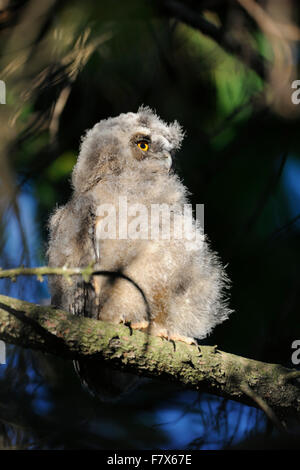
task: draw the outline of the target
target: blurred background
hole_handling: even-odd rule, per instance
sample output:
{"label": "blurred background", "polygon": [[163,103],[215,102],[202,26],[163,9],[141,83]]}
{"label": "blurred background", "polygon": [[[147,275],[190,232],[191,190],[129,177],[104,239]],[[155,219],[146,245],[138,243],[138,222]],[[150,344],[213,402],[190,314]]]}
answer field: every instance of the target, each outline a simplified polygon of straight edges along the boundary
{"label": "blurred background", "polygon": [[[0,104],[0,262],[1,268],[44,265],[48,218],[56,206],[65,203],[71,195],[70,173],[76,161],[81,135],[99,120],[137,109],[142,104],[152,107],[166,121],[178,120],[187,132],[183,146],[177,157],[177,171],[190,191],[192,204],[205,204],[205,229],[212,246],[219,254],[232,281],[230,306],[236,312],[204,342],[226,351],[251,358],[292,367],[292,342],[300,338],[299,306],[300,296],[300,138],[300,105],[292,103],[293,82],[299,78],[299,8],[296,1],[262,0],[104,0],[100,2],[53,0],[0,0],[0,79],[6,83],[6,104]],[[104,406],[82,389],[70,361],[7,345],[6,365],[0,365],[0,449],[211,449],[279,447],[276,431],[260,410],[210,395],[183,390],[173,385],[150,380],[117,404]],[[42,283],[33,278],[21,277],[14,283],[6,279],[0,283],[0,293],[41,304],[50,299],[46,279]]]}

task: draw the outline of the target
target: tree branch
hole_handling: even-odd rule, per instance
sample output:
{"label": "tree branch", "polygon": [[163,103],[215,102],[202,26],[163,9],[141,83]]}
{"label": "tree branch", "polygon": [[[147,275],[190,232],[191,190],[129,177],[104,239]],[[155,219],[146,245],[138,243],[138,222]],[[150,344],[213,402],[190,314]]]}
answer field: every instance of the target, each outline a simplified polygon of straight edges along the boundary
{"label": "tree branch", "polygon": [[[248,44],[242,44],[233,37],[233,36],[226,33],[222,27],[218,27],[210,22],[197,12],[187,6],[187,5],[176,0],[165,0],[162,5],[166,12],[170,15],[195,29],[197,29],[203,34],[211,38],[221,47],[227,52],[237,57],[246,65],[255,71],[259,77],[265,80],[267,75],[267,71],[271,66],[270,62]],[[245,47],[247,47],[247,54],[245,54]]]}
{"label": "tree branch", "polygon": [[203,391],[258,407],[257,400],[253,400],[248,392],[250,388],[253,396],[258,397],[281,418],[291,415],[300,414],[300,391],[298,375],[292,370],[276,364],[269,364],[241,357],[221,351],[211,346],[190,346],[180,342],[175,343],[175,351],[172,343],[139,331],[132,331],[126,326],[113,324],[83,317],[76,317],[64,311],[49,307],[41,306],[4,296],[0,296],[0,339],[19,346],[57,355],[67,359],[90,358],[108,362],[115,368],[154,378],[171,381],[191,389]]}
{"label": "tree branch", "polygon": [[9,278],[13,281],[15,281],[17,276],[27,275],[32,276],[30,275],[36,276],[38,280],[42,282],[44,275],[60,275],[69,278],[70,276],[81,275],[85,281],[88,281],[95,272],[92,265],[82,268],[77,267],[73,268],[61,267],[61,268],[45,266],[28,268],[23,266],[15,268],[4,270],[0,268],[0,279]]}

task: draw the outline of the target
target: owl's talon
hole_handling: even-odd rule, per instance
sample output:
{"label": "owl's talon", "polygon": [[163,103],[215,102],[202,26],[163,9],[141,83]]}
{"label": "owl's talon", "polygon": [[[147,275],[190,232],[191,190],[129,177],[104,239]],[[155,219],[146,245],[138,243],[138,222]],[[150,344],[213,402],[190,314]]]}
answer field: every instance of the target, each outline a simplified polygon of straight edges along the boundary
{"label": "owl's talon", "polygon": [[131,337],[133,333],[133,331],[130,321],[124,321],[124,325],[129,328],[130,334]]}
{"label": "owl's talon", "polygon": [[158,329],[160,330],[156,330],[154,334],[155,334],[155,336],[161,337],[164,341],[164,339],[169,340],[169,336],[167,330],[163,329]]}
{"label": "owl's talon", "polygon": [[194,345],[198,346],[198,345],[195,339],[191,338],[176,334],[169,334],[166,330],[162,330],[157,333],[157,336],[162,337],[162,338],[172,342],[174,345],[174,351],[176,347],[176,343],[174,342],[178,341],[183,342],[189,345]]}
{"label": "owl's talon", "polygon": [[173,334],[174,335],[170,335],[169,340],[178,341],[184,342],[185,343],[189,345],[194,345],[198,346],[198,345],[195,339],[193,338],[186,337],[181,335]]}
{"label": "owl's talon", "polygon": [[132,329],[131,322],[127,320],[126,320],[124,316],[121,316],[119,319],[119,324],[123,324],[125,326],[129,328],[130,332],[130,336],[132,336],[133,331]]}

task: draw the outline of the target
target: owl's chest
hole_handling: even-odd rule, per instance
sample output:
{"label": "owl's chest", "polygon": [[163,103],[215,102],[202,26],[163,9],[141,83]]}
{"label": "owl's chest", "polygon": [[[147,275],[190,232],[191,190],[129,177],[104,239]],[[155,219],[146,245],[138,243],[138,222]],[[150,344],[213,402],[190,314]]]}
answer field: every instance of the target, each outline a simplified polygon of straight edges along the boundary
{"label": "owl's chest", "polygon": [[100,256],[100,248],[104,246],[109,250],[117,250],[119,254],[124,250],[137,249],[142,241],[151,240],[151,210],[148,204],[140,202],[132,202],[125,196],[119,196],[117,201],[102,204],[97,206],[94,229],[95,246],[98,257]]}

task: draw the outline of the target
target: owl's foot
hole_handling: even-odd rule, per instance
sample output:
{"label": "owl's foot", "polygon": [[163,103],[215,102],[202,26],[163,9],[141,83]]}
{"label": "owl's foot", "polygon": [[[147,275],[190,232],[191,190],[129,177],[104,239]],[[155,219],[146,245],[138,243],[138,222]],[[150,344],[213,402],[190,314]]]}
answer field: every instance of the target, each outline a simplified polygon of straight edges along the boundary
{"label": "owl's foot", "polygon": [[153,332],[152,334],[156,335],[157,336],[174,342],[176,341],[180,341],[185,343],[189,345],[197,345],[197,343],[195,339],[187,337],[177,334],[171,334],[164,328],[160,328],[156,327]]}
{"label": "owl's foot", "polygon": [[121,323],[129,327],[130,329],[145,330],[149,328],[149,321],[144,320],[139,322],[132,322],[128,320],[127,320],[122,316],[119,321],[119,323]]}
{"label": "owl's foot", "polygon": [[198,345],[195,339],[174,333],[175,334],[170,334],[166,328],[160,327],[154,324],[150,326],[149,321],[145,320],[138,322],[134,322],[127,320],[122,316],[118,321],[128,327],[132,330],[134,329],[144,331],[150,329],[149,331],[151,335],[157,336],[172,342],[180,341],[185,343],[189,345]]}
{"label": "owl's foot", "polygon": [[174,334],[169,336],[169,340],[178,341],[184,342],[185,343],[189,345],[197,345],[197,343],[195,339],[193,338],[187,337],[180,335]]}
{"label": "owl's foot", "polygon": [[145,321],[130,323],[131,328],[134,329],[140,329],[138,330],[148,329],[149,325],[149,321],[143,320]]}

